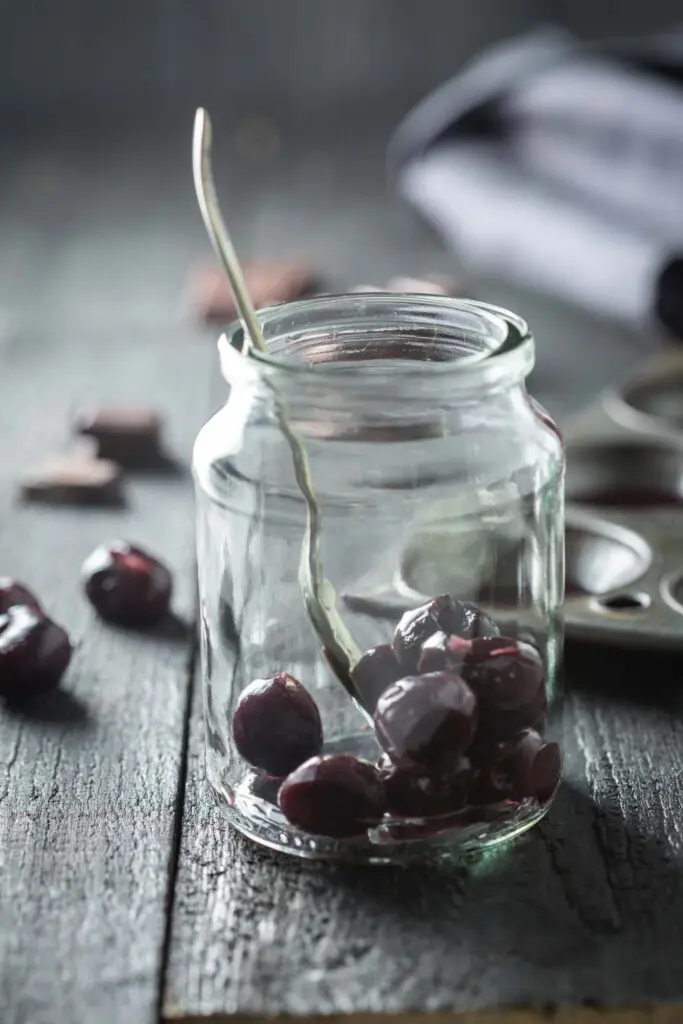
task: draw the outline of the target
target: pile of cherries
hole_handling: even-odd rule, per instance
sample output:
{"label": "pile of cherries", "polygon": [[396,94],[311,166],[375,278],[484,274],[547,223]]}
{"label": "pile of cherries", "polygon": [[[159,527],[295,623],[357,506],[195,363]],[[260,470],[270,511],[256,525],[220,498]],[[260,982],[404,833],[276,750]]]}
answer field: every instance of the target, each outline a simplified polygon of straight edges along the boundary
{"label": "pile of cherries", "polygon": [[283,672],[252,682],[242,693],[231,719],[235,748],[251,766],[280,783],[277,803],[289,823],[310,834],[345,839],[358,838],[385,818],[439,819],[438,826],[468,808],[483,808],[533,799],[542,804],[550,799],[560,779],[561,759],[558,744],[544,741],[539,731],[547,707],[543,662],[533,645],[502,636],[495,622],[477,607],[444,594],[402,616],[391,643],[368,650],[352,670],[352,677],[368,708],[374,708],[374,733],[383,752],[376,765],[349,754],[323,755],[323,728],[316,702],[298,680]]}
{"label": "pile of cherries", "polygon": [[[73,647],[67,632],[46,615],[35,595],[20,582],[6,578],[0,580],[0,696],[14,702],[24,701],[48,692],[58,685],[71,660]],[[123,541],[114,541],[99,547],[86,559],[81,571],[85,595],[103,620],[121,625],[142,628],[157,624],[168,614],[172,592],[172,577],[168,569],[150,554]]]}

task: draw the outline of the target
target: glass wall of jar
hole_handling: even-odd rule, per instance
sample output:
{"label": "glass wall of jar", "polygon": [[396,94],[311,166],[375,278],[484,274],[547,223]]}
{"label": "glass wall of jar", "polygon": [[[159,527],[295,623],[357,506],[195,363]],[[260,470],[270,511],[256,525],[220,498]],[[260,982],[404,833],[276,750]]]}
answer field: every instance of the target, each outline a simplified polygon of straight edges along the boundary
{"label": "glass wall of jar", "polygon": [[[534,362],[534,343],[523,321],[506,311],[478,303],[414,295],[359,294],[307,300],[259,312],[269,353],[241,354],[242,330],[236,325],[220,342],[222,372],[231,390],[226,404],[200,432],[195,447],[202,660],[209,782],[237,829],[269,846],[301,856],[400,862],[485,847],[524,831],[544,814],[555,794],[562,766],[556,730],[564,568],[563,449],[552,420],[528,395],[524,381]],[[328,589],[316,610],[302,600],[300,570],[308,512],[295,473],[292,436],[305,448],[317,510],[315,537]],[[352,700],[311,621],[335,607],[352,639]]]}

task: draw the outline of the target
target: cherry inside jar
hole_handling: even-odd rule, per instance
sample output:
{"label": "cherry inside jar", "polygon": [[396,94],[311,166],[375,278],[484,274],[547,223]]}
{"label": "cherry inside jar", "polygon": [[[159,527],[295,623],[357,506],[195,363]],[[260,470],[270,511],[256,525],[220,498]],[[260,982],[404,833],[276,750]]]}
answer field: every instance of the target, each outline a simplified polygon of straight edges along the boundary
{"label": "cherry inside jar", "polygon": [[[299,856],[371,862],[434,859],[485,847],[526,830],[548,810],[560,781],[558,665],[562,638],[564,456],[558,434],[527,393],[524,380],[533,363],[534,342],[522,320],[500,309],[439,296],[358,294],[314,299],[259,312],[269,354],[241,355],[239,327],[231,330],[221,344],[222,371],[230,387],[229,401],[202,430],[195,445],[194,462],[198,517],[198,559],[209,784],[235,826],[258,842]],[[326,581],[325,602],[332,602],[352,640],[349,682],[321,643],[300,590],[300,564],[307,519],[281,417],[305,446],[317,507],[317,548]]]}

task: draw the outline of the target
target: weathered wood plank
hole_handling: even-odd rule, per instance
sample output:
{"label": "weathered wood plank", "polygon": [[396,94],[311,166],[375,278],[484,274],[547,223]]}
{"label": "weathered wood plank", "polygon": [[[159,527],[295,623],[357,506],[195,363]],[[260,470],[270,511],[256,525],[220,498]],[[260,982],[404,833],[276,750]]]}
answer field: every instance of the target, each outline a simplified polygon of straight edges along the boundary
{"label": "weathered wood plank", "polygon": [[[536,1006],[522,1009],[516,1008],[499,1011],[478,1011],[459,1013],[442,1012],[428,1013],[330,1015],[305,1018],[308,1024],[539,1024],[539,1020],[552,1020],[553,1024],[604,1024],[605,1019],[620,1024],[678,1024],[683,1013],[683,1007],[679,1004],[632,1007],[606,1008],[601,1006],[561,1007]],[[253,1018],[219,1014],[211,1017],[182,1016],[173,1020],[175,1024],[252,1024]]]}
{"label": "weathered wood plank", "polygon": [[[200,695],[196,691],[164,1007],[164,1018],[184,1022],[285,1014],[306,1016],[379,1013],[412,1022],[411,1011],[481,1011],[488,1020],[508,1005],[573,1005],[560,1019],[592,1020],[596,1012],[578,1008],[595,1000],[613,1009],[682,998],[680,964],[683,954],[683,856],[679,828],[683,807],[683,729],[677,704],[656,702],[677,684],[678,666],[595,651],[570,659],[569,676],[574,689],[564,725],[568,780],[548,820],[532,835],[475,866],[460,870],[345,869],[304,864],[262,851],[230,829],[204,783]],[[431,259],[443,266],[434,242],[383,197],[380,148],[349,156],[332,146],[328,153],[294,149],[263,177],[252,249],[286,249],[291,237],[302,254],[313,253],[349,283],[423,268]],[[537,330],[541,351],[539,374],[540,396],[561,412],[574,408],[643,354],[638,339],[502,287],[484,286],[481,294],[521,309]],[[676,1008],[631,1010],[633,1020],[675,1019]],[[647,689],[656,675],[662,686]]]}
{"label": "weathered wood plank", "polygon": [[[192,727],[187,788],[164,1015],[168,1020],[194,1020],[241,1016],[401,1013],[416,1010],[490,1011],[521,1005],[601,1004],[613,1008],[682,1000],[683,845],[679,829],[683,805],[683,725],[669,697],[660,708],[642,683],[644,664],[617,658],[619,676],[612,677],[612,655],[605,651],[577,661],[574,678],[585,686],[569,703],[564,730],[568,762],[567,782],[548,820],[526,839],[463,870],[348,869],[304,864],[262,851],[233,832],[209,796],[203,779],[201,718],[198,693]],[[674,664],[647,662],[663,687],[675,684],[679,672]],[[603,672],[625,696],[619,701],[595,694]]]}
{"label": "weathered wood plank", "polygon": [[[125,330],[71,331],[62,318],[63,329],[44,322],[40,334],[18,333],[6,337],[0,356],[1,384],[0,429],[5,440],[0,467],[0,570],[34,586],[49,612],[69,629],[78,646],[62,691],[28,717],[0,710],[0,1002],[4,1024],[50,1021],[144,1022],[155,1019],[186,718],[194,599],[193,500],[187,468],[193,436],[207,413],[209,368],[214,354],[191,338]],[[61,448],[68,439],[68,416],[73,403],[87,399],[152,403],[168,414],[170,446],[185,468],[178,477],[128,478],[128,508],[120,511],[15,506],[13,482],[26,461]],[[130,634],[98,623],[79,589],[80,562],[98,542],[118,535],[149,546],[174,568],[177,588],[174,606],[185,625],[150,636]]]}

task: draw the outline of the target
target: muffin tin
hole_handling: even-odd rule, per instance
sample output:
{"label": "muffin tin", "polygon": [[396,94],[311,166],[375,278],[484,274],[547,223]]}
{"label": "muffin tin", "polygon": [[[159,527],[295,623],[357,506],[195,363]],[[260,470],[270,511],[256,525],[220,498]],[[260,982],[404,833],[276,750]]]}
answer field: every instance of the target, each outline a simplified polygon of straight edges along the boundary
{"label": "muffin tin", "polygon": [[[622,385],[605,390],[595,403],[567,425],[565,436],[567,455],[567,592],[565,612],[567,635],[585,639],[597,639],[625,646],[644,646],[668,649],[683,647],[683,353],[672,349],[655,357]],[[601,539],[593,546],[586,540],[580,523]]]}
{"label": "muffin tin", "polygon": [[[622,646],[673,649],[683,647],[683,353],[672,349],[652,360],[623,385],[605,390],[595,403],[567,424],[564,431],[567,454],[566,581],[565,619],[567,636],[585,640],[597,640]],[[444,537],[423,534],[376,566],[343,596],[349,608],[377,616],[393,616],[459,584],[453,575],[459,562],[467,576],[461,553],[451,546],[451,557],[444,557]],[[470,541],[461,551],[469,553],[478,547]]]}

